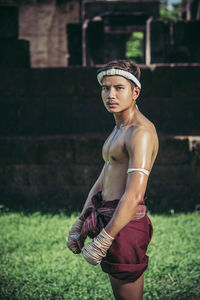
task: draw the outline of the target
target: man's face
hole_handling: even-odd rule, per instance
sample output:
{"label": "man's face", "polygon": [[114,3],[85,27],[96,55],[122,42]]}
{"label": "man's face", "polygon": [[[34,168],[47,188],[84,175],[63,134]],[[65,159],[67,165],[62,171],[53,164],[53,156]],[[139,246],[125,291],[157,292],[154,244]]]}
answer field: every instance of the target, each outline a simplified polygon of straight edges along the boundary
{"label": "man's face", "polygon": [[121,76],[116,75],[114,76],[104,76],[103,80],[102,81],[102,99],[105,106],[108,111],[114,113],[121,112],[131,107],[134,103],[133,103],[139,95],[139,91],[137,87],[136,88],[132,88],[131,84],[128,80]]}

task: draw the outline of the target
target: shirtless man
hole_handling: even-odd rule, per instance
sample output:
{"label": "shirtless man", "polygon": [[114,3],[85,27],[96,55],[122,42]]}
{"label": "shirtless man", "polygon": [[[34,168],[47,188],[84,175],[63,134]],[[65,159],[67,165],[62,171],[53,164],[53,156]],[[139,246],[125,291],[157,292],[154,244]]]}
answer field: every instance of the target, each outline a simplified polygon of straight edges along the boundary
{"label": "shirtless man", "polygon": [[[113,113],[116,125],[104,144],[102,153],[105,163],[98,179],[90,191],[80,216],[74,224],[70,232],[67,244],[72,253],[81,253],[86,261],[93,265],[101,264],[102,270],[108,272],[115,299],[143,300],[143,290],[144,272],[148,264],[147,247],[151,239],[153,231],[152,225],[147,213],[145,202],[145,193],[149,175],[156,157],[159,145],[155,127],[138,109],[136,102],[141,90],[140,77],[140,69],[133,61],[119,60],[110,62],[98,71],[97,79],[102,87],[102,100],[108,112]],[[93,241],[84,246],[84,241],[87,235],[94,238]]]}

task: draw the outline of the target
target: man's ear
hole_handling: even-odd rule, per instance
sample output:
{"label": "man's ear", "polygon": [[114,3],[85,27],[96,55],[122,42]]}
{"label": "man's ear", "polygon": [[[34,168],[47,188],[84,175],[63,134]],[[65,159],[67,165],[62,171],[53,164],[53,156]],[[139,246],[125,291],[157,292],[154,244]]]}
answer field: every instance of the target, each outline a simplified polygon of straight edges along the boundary
{"label": "man's ear", "polygon": [[134,86],[133,93],[133,100],[135,100],[139,97],[141,89],[140,88],[136,86],[135,88]]}

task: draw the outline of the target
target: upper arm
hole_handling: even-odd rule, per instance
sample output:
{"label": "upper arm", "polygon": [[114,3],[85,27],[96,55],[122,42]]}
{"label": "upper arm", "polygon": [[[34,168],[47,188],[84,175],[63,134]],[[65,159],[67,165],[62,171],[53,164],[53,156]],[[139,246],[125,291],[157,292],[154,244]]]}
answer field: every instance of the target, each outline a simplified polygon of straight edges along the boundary
{"label": "upper arm", "polygon": [[[128,164],[128,168],[143,168],[149,171],[151,170],[153,157],[153,153],[155,145],[155,138],[154,134],[151,130],[141,129],[131,133],[128,135],[126,143],[126,147],[128,154],[129,160]],[[131,198],[135,196],[139,201],[143,199],[145,192],[148,180],[148,175],[138,171],[132,172],[127,174],[126,194],[130,195]]]}
{"label": "upper arm", "polygon": [[153,133],[150,131],[145,130],[141,130],[137,132],[130,135],[130,138],[126,144],[126,148],[128,152],[129,160],[128,167],[131,168],[142,168],[146,169],[150,171],[152,162],[152,159],[154,147],[154,140]]}

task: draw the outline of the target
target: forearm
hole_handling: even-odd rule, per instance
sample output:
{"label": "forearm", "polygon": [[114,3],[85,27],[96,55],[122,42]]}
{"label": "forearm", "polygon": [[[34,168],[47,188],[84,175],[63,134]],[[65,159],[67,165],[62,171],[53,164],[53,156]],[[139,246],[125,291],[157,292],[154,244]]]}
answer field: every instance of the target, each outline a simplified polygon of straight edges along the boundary
{"label": "forearm", "polygon": [[139,207],[139,203],[140,204],[137,198],[136,197],[132,198],[127,198],[126,195],[121,198],[121,199],[111,219],[105,228],[106,231],[110,236],[115,237],[123,227],[127,225],[132,219],[136,213]]}
{"label": "forearm", "polygon": [[80,218],[85,210],[91,203],[92,196],[96,193],[101,189],[101,181],[98,179],[90,191],[85,203],[82,211],[79,217],[73,225],[69,233],[69,236],[67,241],[67,245],[70,250],[75,254],[76,254],[80,253],[83,246],[84,245],[85,237],[81,236],[81,232],[84,221],[81,219]]}
{"label": "forearm", "polygon": [[91,202],[91,200],[93,196],[94,195],[102,189],[101,185],[97,182],[96,182],[90,191],[84,205],[80,215],[81,217],[82,215],[86,209],[90,206]]}
{"label": "forearm", "polygon": [[81,251],[84,258],[87,262],[93,265],[98,265],[106,255],[108,250],[110,247],[115,237],[122,228],[132,219],[134,215],[137,211],[138,207],[137,201],[129,200],[128,201],[126,197],[122,197],[118,206],[112,218],[106,227],[101,230],[101,231],[94,240],[86,245]]}

